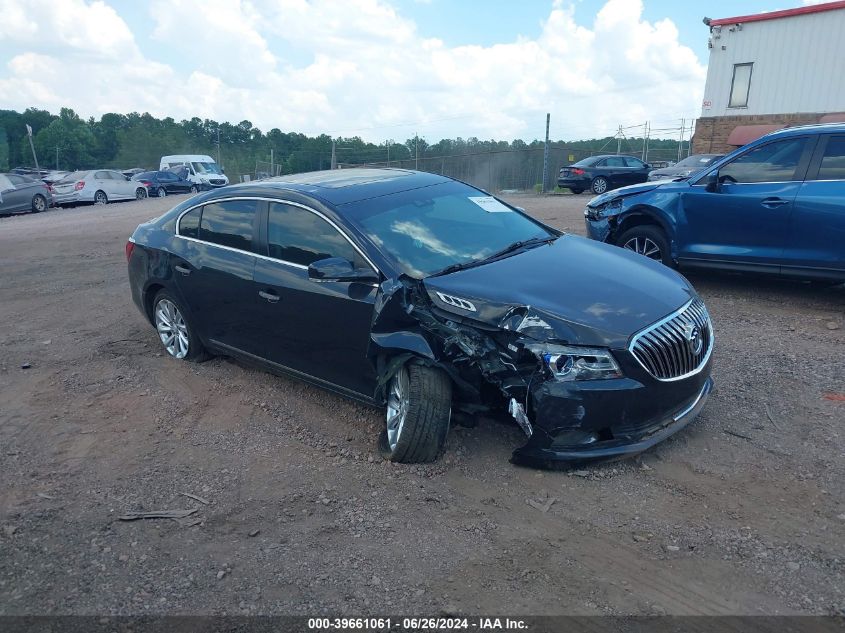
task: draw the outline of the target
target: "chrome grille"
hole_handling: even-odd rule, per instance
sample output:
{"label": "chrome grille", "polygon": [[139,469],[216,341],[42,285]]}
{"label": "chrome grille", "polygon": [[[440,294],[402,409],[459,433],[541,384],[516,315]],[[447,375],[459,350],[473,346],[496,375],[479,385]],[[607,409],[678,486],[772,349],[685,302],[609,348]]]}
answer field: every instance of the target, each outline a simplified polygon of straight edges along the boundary
{"label": "chrome grille", "polygon": [[711,321],[704,303],[699,299],[694,299],[678,311],[637,334],[633,338],[629,349],[638,361],[651,375],[659,380],[677,380],[698,372],[708,359],[712,349],[714,339]]}

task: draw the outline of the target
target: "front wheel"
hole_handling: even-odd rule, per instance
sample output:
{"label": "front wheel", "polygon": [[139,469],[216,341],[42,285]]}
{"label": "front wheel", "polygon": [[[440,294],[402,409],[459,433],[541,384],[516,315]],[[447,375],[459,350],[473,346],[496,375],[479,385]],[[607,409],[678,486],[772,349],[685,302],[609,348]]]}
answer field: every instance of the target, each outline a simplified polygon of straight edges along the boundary
{"label": "front wheel", "polygon": [[661,228],[651,225],[640,225],[627,230],[616,241],[617,245],[659,262],[670,267],[675,267],[671,255],[669,241]]}
{"label": "front wheel", "polygon": [[40,194],[36,194],[32,200],[32,208],[33,212],[42,212],[47,209],[47,205],[46,198]]}
{"label": "front wheel", "polygon": [[591,185],[591,189],[594,194],[599,195],[605,193],[609,188],[609,181],[604,177],[601,176],[594,178]]}
{"label": "front wheel", "polygon": [[153,303],[153,315],[156,329],[162,344],[169,355],[177,359],[198,362],[206,359],[208,355],[199,339],[188,321],[184,311],[177,299],[169,291],[161,290],[156,296]]}
{"label": "front wheel", "polygon": [[389,382],[387,399],[386,428],[381,434],[379,442],[381,452],[391,461],[406,463],[432,462],[437,458],[444,446],[450,423],[452,389],[449,377],[441,370],[423,365],[409,364],[399,369]]}
{"label": "front wheel", "polygon": [[165,189],[162,187],[160,187],[157,192],[157,196],[161,198],[166,197],[167,193]]}
{"label": "front wheel", "polygon": [[108,203],[108,198],[104,191],[98,190],[95,194],[94,199],[94,203],[100,205],[104,205]]}

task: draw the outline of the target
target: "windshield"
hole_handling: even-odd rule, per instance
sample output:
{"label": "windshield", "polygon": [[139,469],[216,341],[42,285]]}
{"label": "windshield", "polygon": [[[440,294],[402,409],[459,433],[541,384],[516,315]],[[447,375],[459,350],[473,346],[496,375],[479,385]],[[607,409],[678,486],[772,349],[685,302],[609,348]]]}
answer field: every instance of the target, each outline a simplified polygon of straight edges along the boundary
{"label": "windshield", "polygon": [[222,173],[219,167],[216,163],[198,162],[192,162],[191,164],[195,173],[198,174],[220,174]]}
{"label": "windshield", "polygon": [[63,177],[57,184],[74,183],[79,180],[83,179],[89,172],[85,171],[77,171],[69,174]]}
{"label": "windshield", "polygon": [[342,205],[345,214],[387,257],[395,262],[403,272],[413,277],[421,278],[453,265],[480,260],[504,249],[515,242],[537,238],[554,237],[546,229],[492,197],[461,183],[450,182]]}
{"label": "windshield", "polygon": [[705,167],[715,160],[715,156],[705,155],[692,155],[676,163],[671,169],[700,169]]}

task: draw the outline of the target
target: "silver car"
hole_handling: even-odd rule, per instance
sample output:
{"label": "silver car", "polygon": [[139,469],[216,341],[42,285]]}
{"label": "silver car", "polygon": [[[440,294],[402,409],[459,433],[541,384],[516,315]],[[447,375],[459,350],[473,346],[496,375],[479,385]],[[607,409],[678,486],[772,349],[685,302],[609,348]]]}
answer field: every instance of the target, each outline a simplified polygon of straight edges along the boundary
{"label": "silver car", "polygon": [[45,211],[52,203],[52,196],[49,186],[42,181],[18,174],[0,174],[0,215]]}
{"label": "silver car", "polygon": [[90,170],[73,172],[54,184],[54,200],[56,205],[67,206],[84,203],[105,204],[111,201],[147,198],[147,189],[140,183],[129,180],[122,173],[112,170]]}

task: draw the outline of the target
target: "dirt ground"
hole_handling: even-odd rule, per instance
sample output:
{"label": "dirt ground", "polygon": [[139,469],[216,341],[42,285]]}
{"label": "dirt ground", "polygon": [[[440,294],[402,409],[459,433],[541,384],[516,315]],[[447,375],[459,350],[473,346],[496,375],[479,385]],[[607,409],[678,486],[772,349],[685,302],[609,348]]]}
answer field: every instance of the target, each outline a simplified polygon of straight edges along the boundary
{"label": "dirt ground", "polygon": [[[315,388],[219,358],[197,366],[170,359],[130,300],[124,254],[125,240],[137,224],[172,206],[174,197],[0,219],[0,595],[0,614],[499,614],[845,614],[845,426],[845,290],[739,276],[690,275],[714,318],[716,392],[695,424],[640,458],[572,472],[544,472],[512,466],[507,459],[523,439],[517,427],[483,419],[476,428],[453,428],[445,455],[434,465],[408,467],[381,461],[374,447],[383,414]],[[552,225],[582,234],[584,196],[525,196],[511,200]],[[188,520],[119,521],[117,517],[132,510],[198,509]]]}

